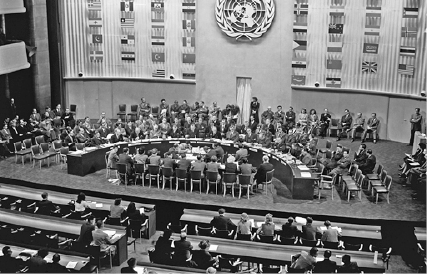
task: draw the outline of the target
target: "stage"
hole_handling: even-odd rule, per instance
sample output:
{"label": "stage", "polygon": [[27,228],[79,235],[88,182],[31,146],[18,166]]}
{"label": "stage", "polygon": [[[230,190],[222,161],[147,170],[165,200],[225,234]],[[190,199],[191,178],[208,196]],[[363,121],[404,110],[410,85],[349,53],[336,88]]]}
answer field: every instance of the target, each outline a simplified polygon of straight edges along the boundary
{"label": "stage", "polygon": [[[166,222],[176,220],[183,208],[199,208],[215,210],[220,207],[224,207],[229,211],[237,213],[242,212],[262,214],[269,212],[278,217],[286,217],[290,215],[313,216],[318,219],[327,219],[357,223],[375,224],[379,225],[395,221],[404,221],[419,226],[425,226],[426,216],[426,206],[424,202],[413,200],[410,195],[412,192],[409,187],[404,188],[397,183],[397,164],[401,162],[403,155],[410,152],[410,148],[401,143],[381,141],[377,144],[367,143],[368,147],[373,149],[378,162],[382,163],[393,177],[393,183],[391,188],[390,203],[388,205],[384,196],[377,205],[367,191],[362,192],[362,202],[356,197],[349,201],[337,190],[332,201],[330,191],[323,191],[321,200],[295,200],[290,198],[290,193],[286,186],[277,180],[273,180],[274,188],[273,193],[267,195],[259,192],[248,200],[245,195],[240,200],[229,195],[199,194],[198,190],[192,193],[181,190],[158,189],[154,185],[150,188],[139,185],[119,186],[110,184],[105,176],[105,169],[82,177],[67,174],[66,168],[62,169],[58,163],[52,163],[50,167],[43,165],[41,171],[37,166],[33,169],[27,158],[25,165],[15,162],[15,156],[0,161],[0,182],[10,184],[17,184],[37,188],[53,190],[76,194],[81,191],[107,197],[126,196],[133,196],[135,200],[143,202],[156,204],[161,217],[157,229],[162,229]],[[356,150],[360,142],[351,143],[347,140],[342,140],[340,143],[351,148],[352,153]],[[318,147],[323,147],[326,140],[320,140]],[[388,151],[395,151],[392,158]]]}

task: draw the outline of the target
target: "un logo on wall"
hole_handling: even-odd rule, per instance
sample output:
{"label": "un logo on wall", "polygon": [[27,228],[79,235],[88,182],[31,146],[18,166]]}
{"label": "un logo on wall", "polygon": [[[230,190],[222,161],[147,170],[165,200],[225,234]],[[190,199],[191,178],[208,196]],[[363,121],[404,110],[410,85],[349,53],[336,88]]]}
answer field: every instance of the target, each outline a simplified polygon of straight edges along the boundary
{"label": "un logo on wall", "polygon": [[237,39],[244,38],[251,40],[259,37],[267,31],[271,25],[275,15],[275,6],[273,0],[217,0],[215,12],[217,23],[221,30],[229,36]]}

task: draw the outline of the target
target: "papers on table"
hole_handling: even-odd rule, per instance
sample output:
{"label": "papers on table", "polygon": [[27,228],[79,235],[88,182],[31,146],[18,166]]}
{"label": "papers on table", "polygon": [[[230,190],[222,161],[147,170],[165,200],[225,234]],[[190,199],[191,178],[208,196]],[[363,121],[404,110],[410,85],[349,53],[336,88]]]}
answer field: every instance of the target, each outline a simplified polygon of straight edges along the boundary
{"label": "papers on table", "polygon": [[218,245],[210,245],[209,250],[210,251],[217,251],[218,247]]}
{"label": "papers on table", "polygon": [[78,262],[71,261],[70,260],[66,266],[67,269],[74,269],[76,267],[77,263]]}
{"label": "papers on table", "polygon": [[323,256],[319,256],[319,254],[316,258],[316,262],[319,262],[324,260],[324,257]]}
{"label": "papers on table", "polygon": [[296,164],[299,165],[303,163],[299,160],[296,160]]}
{"label": "papers on table", "polygon": [[414,166],[419,166],[420,164],[416,162],[412,163],[409,163],[409,165]]}
{"label": "papers on table", "polygon": [[143,208],[139,208],[139,210],[140,214],[144,214],[145,213],[145,209]]}
{"label": "papers on table", "polygon": [[310,170],[307,166],[303,165],[302,165],[298,166],[299,171],[300,170],[304,170],[309,171]]}
{"label": "papers on table", "polygon": [[103,206],[103,204],[101,203],[96,203],[95,207],[98,208],[102,208]]}
{"label": "papers on table", "polygon": [[304,225],[306,225],[307,221],[305,218],[300,217],[296,217],[295,219],[296,223]]}
{"label": "papers on table", "polygon": [[[341,233],[342,232],[342,228],[335,226],[330,228],[333,229],[334,229],[340,232]],[[319,226],[320,230],[324,231],[327,230],[326,226],[320,226],[320,228]]]}
{"label": "papers on table", "polygon": [[144,267],[139,266],[135,266],[134,270],[137,271],[138,274],[143,274],[147,273],[147,269]]}
{"label": "papers on table", "polygon": [[327,230],[326,226],[320,226],[319,229],[323,231]]}
{"label": "papers on table", "polygon": [[115,234],[112,238],[111,236],[111,241],[113,241],[113,242],[117,240],[121,237],[121,234]]}
{"label": "papers on table", "polygon": [[309,172],[301,172],[301,177],[306,178],[311,178],[311,173]]}
{"label": "papers on table", "polygon": [[114,236],[116,233],[116,231],[112,230],[105,230],[102,232],[104,232],[110,237]]}
{"label": "papers on table", "polygon": [[28,255],[33,256],[37,254],[37,251],[35,250],[25,249],[19,253],[19,256],[26,256]]}

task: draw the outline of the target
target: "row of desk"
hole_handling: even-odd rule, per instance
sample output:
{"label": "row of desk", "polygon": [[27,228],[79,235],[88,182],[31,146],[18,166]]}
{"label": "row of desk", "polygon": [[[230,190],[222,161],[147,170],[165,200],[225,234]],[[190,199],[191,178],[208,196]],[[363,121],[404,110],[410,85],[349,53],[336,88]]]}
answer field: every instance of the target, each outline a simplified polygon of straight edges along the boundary
{"label": "row of desk", "polygon": [[[32,228],[56,233],[60,236],[68,238],[77,239],[80,234],[80,229],[84,221],[64,219],[54,217],[37,215],[28,213],[4,209],[0,209],[0,222],[15,226]],[[112,241],[116,246],[116,254],[113,260],[113,265],[120,265],[128,259],[126,229],[122,227],[106,225],[104,230],[116,231],[116,234]]]}
{"label": "row of desk", "polygon": [[[247,161],[255,167],[258,167],[262,162],[262,156],[267,154],[270,158],[270,163],[275,167],[274,177],[287,186],[291,193],[293,199],[312,200],[314,193],[314,182],[318,177],[310,171],[302,171],[297,166],[292,163],[288,163],[282,154],[275,153],[270,149],[263,148],[254,146],[250,144],[243,144],[248,150],[250,155]],[[132,154],[136,153],[137,148],[141,147],[145,147],[146,151],[156,148],[159,152],[161,156],[177,143],[184,142],[188,143],[194,147],[212,146],[215,143],[220,143],[226,153],[235,154],[238,148],[236,144],[228,141],[214,140],[205,140],[196,138],[190,139],[180,138],[178,139],[165,139],[145,140],[129,143],[125,142],[117,143],[119,147],[119,154],[127,146]],[[106,168],[105,157],[106,153],[112,148],[113,144],[107,144],[97,148],[92,148],[87,151],[82,151],[68,154],[67,158],[68,174],[83,176]]]}
{"label": "row of desk", "polygon": [[[215,255],[231,256],[236,258],[238,257],[245,261],[275,265],[283,265],[291,263],[291,256],[298,254],[303,250],[309,251],[310,247],[293,246],[283,245],[274,245],[256,242],[236,241],[218,238],[202,236],[187,236],[187,240],[191,242],[192,246],[196,249],[201,240],[209,240],[210,246],[208,251]],[[358,251],[332,250],[332,255],[331,260],[336,261],[337,265],[341,265],[341,257],[346,254],[350,255],[353,261],[357,262],[360,269],[369,273],[382,273],[386,270],[380,256],[378,254],[377,263],[374,263],[374,253]],[[326,249],[322,248],[319,248],[317,260],[323,260],[323,254]],[[177,240],[179,239],[179,234],[174,234],[172,239]]]}
{"label": "row of desk", "polygon": [[[47,192],[49,195],[48,199],[58,206],[70,205],[68,204],[76,198],[71,195],[63,193],[40,189],[36,189],[25,187],[0,184],[0,196],[9,196],[14,197],[17,199],[22,199],[34,201],[40,201],[42,192]],[[86,200],[90,206],[95,216],[103,218],[109,215],[110,207],[114,202],[113,200],[90,196],[86,196]],[[156,233],[156,214],[155,205],[149,204],[135,203],[136,207],[146,215],[148,219],[148,232],[145,238],[149,238]],[[121,205],[126,208],[130,202],[123,200]]]}
{"label": "row of desk", "polygon": [[[372,225],[364,225],[344,223],[337,223],[333,222],[332,226],[342,228],[342,236],[346,238],[350,238],[367,239],[375,241],[381,241],[381,227]],[[218,212],[206,210],[184,209],[184,214],[182,215],[180,220],[185,224],[201,225],[205,226],[209,226],[211,221],[213,217],[218,215]],[[263,224],[265,220],[264,216],[250,215],[250,217],[253,221],[255,226],[259,227],[262,222]],[[287,223],[287,219],[273,217],[274,222],[276,226],[276,230],[280,230],[283,224]],[[235,225],[240,221],[240,214],[226,213],[226,216],[232,220]],[[324,226],[323,221],[313,221],[313,225],[319,228]],[[300,218],[295,218],[295,223],[301,231],[303,223],[299,222]]]}

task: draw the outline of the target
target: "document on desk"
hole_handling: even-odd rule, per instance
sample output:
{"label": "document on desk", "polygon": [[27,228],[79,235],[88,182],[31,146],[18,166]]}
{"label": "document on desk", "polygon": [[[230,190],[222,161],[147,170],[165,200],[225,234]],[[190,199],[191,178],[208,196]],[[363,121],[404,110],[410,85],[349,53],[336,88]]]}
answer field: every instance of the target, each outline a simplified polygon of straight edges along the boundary
{"label": "document on desk", "polygon": [[102,232],[104,232],[110,237],[114,236],[116,233],[116,231],[112,230],[105,230]]}
{"label": "document on desk", "polygon": [[103,206],[103,204],[101,203],[96,203],[95,207],[98,208],[102,208]]}
{"label": "document on desk", "polygon": [[145,209],[143,208],[139,208],[139,212],[142,214],[146,213],[145,212]]}
{"label": "document on desk", "polygon": [[306,178],[311,178],[311,173],[309,172],[301,172],[301,177]]}
{"label": "document on desk", "polygon": [[209,250],[210,251],[217,251],[218,247],[218,245],[210,245]]}
{"label": "document on desk", "polygon": [[74,269],[77,265],[78,262],[73,261],[69,261],[67,265],[66,266],[67,269]]}
{"label": "document on desk", "polygon": [[296,217],[295,220],[295,222],[299,224],[306,225],[307,221],[305,218],[300,217]]}
{"label": "document on desk", "polygon": [[297,169],[302,170],[308,170],[306,171],[310,170],[307,166],[303,165],[301,165],[297,167],[299,168]]}
{"label": "document on desk", "polygon": [[121,236],[121,234],[115,234],[111,239],[112,242],[114,242],[120,238]]}

